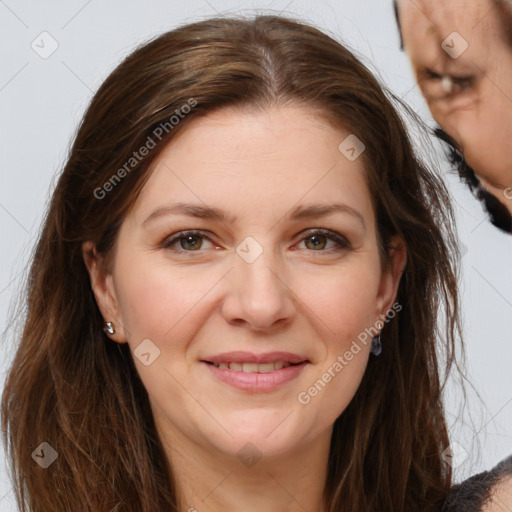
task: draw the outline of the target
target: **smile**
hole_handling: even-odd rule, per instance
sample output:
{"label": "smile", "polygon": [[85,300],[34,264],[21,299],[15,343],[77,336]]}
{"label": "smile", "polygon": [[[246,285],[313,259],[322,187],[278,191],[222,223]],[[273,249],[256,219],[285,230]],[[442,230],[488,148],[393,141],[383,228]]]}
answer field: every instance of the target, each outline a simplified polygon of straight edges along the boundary
{"label": "smile", "polygon": [[246,392],[255,393],[270,392],[281,388],[298,377],[309,363],[309,361],[304,361],[300,363],[294,363],[279,361],[272,363],[265,363],[261,364],[251,363],[238,363],[234,362],[224,363],[215,363],[202,361],[202,365],[210,372],[215,381]]}
{"label": "smile", "polygon": [[242,371],[246,373],[268,373],[288,367],[292,365],[292,363],[284,361],[278,361],[273,363],[272,362],[263,364],[249,363],[228,362],[212,363],[215,367],[223,369],[228,369],[234,371]]}

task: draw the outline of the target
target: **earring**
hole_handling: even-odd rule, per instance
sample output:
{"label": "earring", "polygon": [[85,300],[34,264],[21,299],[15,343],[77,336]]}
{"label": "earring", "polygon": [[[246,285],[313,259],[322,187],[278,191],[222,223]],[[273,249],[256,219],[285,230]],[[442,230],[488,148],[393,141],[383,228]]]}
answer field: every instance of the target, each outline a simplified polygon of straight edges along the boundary
{"label": "earring", "polygon": [[374,356],[378,356],[381,354],[382,350],[382,344],[380,334],[377,336],[372,337],[371,348],[371,352]]}
{"label": "earring", "polygon": [[106,322],[104,325],[103,330],[105,333],[111,335],[115,333],[115,330],[113,326],[112,322]]}

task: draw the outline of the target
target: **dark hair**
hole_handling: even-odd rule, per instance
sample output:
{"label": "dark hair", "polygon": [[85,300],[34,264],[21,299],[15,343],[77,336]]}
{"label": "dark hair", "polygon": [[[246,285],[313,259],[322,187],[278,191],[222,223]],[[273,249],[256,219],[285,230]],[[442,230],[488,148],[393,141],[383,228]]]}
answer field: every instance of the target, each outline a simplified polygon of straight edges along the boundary
{"label": "dark hair", "polygon": [[501,230],[507,233],[512,233],[512,216],[504,205],[493,195],[486,190],[478,179],[473,169],[469,166],[462,153],[458,148],[455,140],[446,133],[440,126],[433,130],[434,135],[444,142],[447,147],[447,158],[450,163],[455,166],[455,169],[461,179],[469,188],[474,195],[483,205],[488,214],[492,224]]}
{"label": "dark hair", "polygon": [[405,47],[404,46],[403,33],[402,35],[401,23],[399,13],[398,2],[397,0],[393,0],[393,8],[395,20],[398,28],[399,40],[399,47],[401,51],[403,51]]}
{"label": "dark hair", "polygon": [[484,471],[469,478],[463,482],[453,486],[442,512],[481,512],[484,506],[490,502],[493,489],[505,479],[512,476],[512,456],[510,456],[502,461],[489,471]]}
{"label": "dark hair", "polygon": [[[334,424],[324,500],[329,511],[437,512],[451,487],[451,468],[440,455],[450,445],[443,411],[441,370],[449,371],[453,363],[456,339],[461,336],[457,282],[457,245],[449,194],[442,180],[417,158],[402,119],[386,94],[373,75],[346,47],[322,32],[302,22],[274,16],[258,16],[253,19],[216,18],[182,26],[160,36],[134,51],[111,73],[94,96],[79,127],[66,164],[56,186],[35,251],[28,280],[27,313],[17,353],[8,375],[2,399],[3,432],[14,475],[16,495],[22,511],[64,510],[133,512],[176,511],[178,506],[175,481],[153,422],[148,396],[136,370],[128,344],[110,344],[102,330],[103,319],[95,301],[81,248],[83,243],[92,240],[107,269],[119,228],[151,173],[151,164],[168,142],[192,120],[225,107],[236,107],[250,112],[288,104],[314,109],[321,119],[356,135],[367,147],[361,156],[375,211],[382,265],[388,264],[393,236],[401,237],[407,249],[407,263],[396,297],[403,310],[382,329],[383,354],[369,363],[355,397]],[[151,136],[186,104],[193,105],[179,123],[163,132],[156,148],[99,201],[96,193]],[[29,455],[44,440],[58,449],[59,457],[48,469],[41,471]],[[446,320],[442,332],[437,322],[439,315]]]}

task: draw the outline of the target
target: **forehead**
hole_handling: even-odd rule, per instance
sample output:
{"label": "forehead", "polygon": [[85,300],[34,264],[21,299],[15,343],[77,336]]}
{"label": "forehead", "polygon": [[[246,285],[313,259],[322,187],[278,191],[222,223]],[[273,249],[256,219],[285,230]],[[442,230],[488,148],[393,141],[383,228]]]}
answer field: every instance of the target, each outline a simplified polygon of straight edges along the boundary
{"label": "forehead", "polygon": [[264,111],[249,113],[233,109],[224,109],[195,119],[167,145],[153,164],[154,170],[136,202],[135,209],[141,217],[158,204],[171,201],[192,201],[229,210],[233,218],[250,219],[257,213],[263,223],[268,217],[269,223],[299,204],[341,201],[359,210],[366,216],[370,216],[373,210],[362,157],[351,161],[339,149],[341,143],[350,135],[350,131],[332,127],[313,112],[300,107],[272,108]]}

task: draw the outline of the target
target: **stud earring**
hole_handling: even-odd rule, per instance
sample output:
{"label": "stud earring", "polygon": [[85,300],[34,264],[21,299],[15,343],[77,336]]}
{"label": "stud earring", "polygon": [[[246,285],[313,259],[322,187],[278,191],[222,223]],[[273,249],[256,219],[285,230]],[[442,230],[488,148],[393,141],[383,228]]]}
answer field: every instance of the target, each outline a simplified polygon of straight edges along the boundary
{"label": "stud earring", "polygon": [[372,337],[371,348],[371,352],[374,356],[378,356],[381,354],[382,350],[382,344],[380,334],[377,336]]}
{"label": "stud earring", "polygon": [[115,333],[115,330],[113,326],[112,322],[106,322],[104,325],[103,330],[105,333],[111,335]]}

